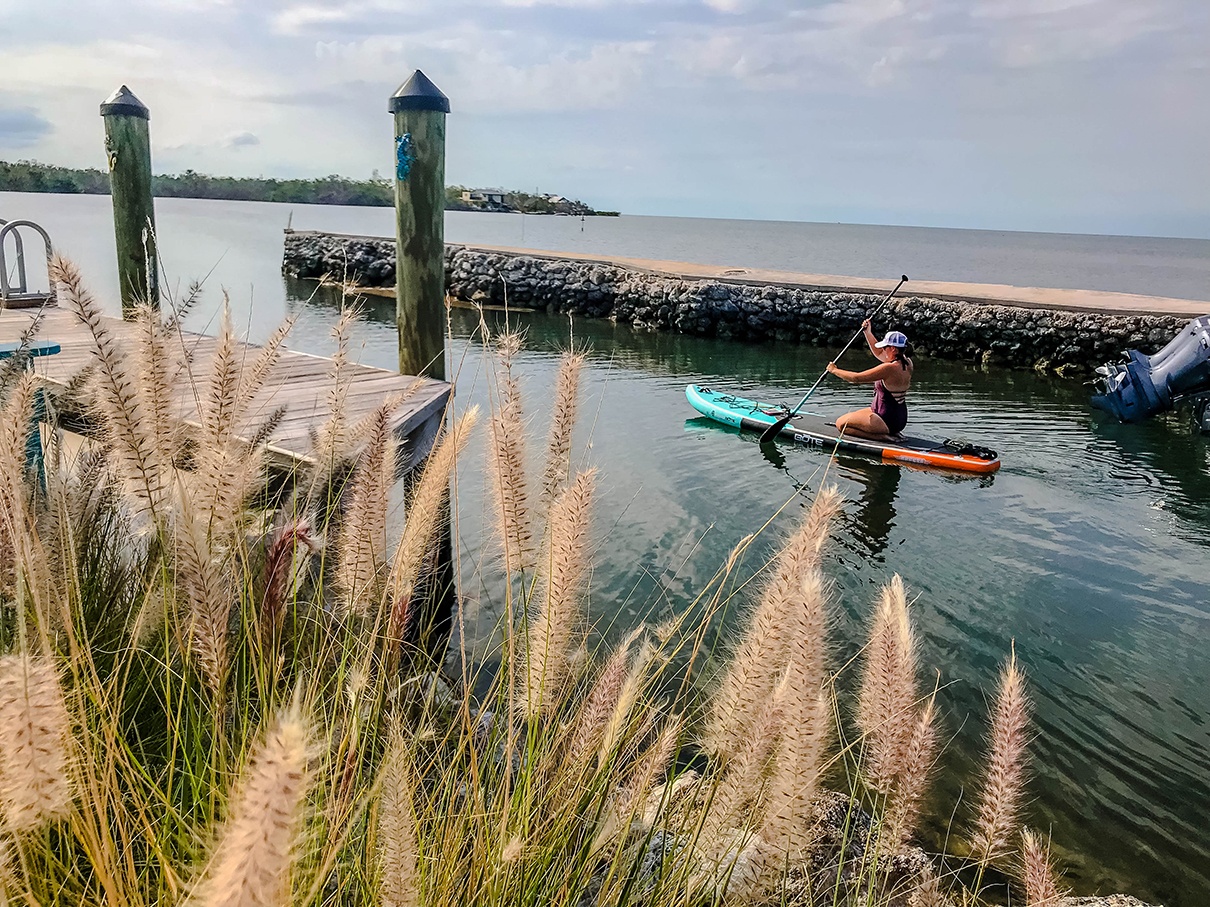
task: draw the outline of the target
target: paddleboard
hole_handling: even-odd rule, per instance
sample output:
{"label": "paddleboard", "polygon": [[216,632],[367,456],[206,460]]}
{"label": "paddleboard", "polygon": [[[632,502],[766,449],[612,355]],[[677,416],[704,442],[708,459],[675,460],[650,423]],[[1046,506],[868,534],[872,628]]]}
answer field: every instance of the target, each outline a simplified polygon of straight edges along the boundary
{"label": "paddleboard", "polygon": [[[1000,468],[1000,461],[995,452],[984,448],[950,440],[939,442],[911,436],[900,436],[894,440],[880,441],[841,435],[827,418],[816,414],[798,413],[781,431],[778,437],[803,445],[831,450],[835,449],[878,457],[886,461],[986,474],[993,473]],[[789,409],[783,405],[767,404],[697,385],[687,385],[686,393],[687,400],[699,413],[718,422],[738,428],[761,432],[788,414]]]}

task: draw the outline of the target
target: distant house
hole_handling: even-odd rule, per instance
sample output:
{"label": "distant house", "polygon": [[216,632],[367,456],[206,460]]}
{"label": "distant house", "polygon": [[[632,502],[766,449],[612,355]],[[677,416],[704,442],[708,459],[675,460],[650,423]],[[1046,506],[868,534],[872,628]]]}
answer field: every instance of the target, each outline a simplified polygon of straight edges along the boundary
{"label": "distant house", "polygon": [[505,206],[506,193],[500,189],[467,189],[462,192],[462,201],[487,206]]}
{"label": "distant house", "polygon": [[560,195],[548,194],[542,197],[548,202],[554,205],[564,204],[568,201],[566,198]]}

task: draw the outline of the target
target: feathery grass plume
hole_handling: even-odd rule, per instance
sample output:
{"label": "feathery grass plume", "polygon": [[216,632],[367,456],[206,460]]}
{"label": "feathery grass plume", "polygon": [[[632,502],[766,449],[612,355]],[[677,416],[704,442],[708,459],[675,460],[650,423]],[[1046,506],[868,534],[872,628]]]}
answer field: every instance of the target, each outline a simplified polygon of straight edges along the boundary
{"label": "feathery grass plume", "polygon": [[870,631],[860,689],[858,707],[858,723],[864,735],[864,775],[868,784],[883,795],[890,795],[904,766],[904,759],[915,724],[914,705],[917,698],[915,640],[908,614],[906,595],[901,578],[896,574],[882,590]]}
{"label": "feathery grass plume", "polygon": [[153,524],[159,524],[163,517],[168,489],[167,465],[155,440],[150,417],[144,408],[138,383],[129,371],[126,357],[121,349],[121,342],[108,325],[100,305],[84,286],[79,270],[71,262],[57,255],[50,265],[51,280],[63,290],[62,297],[93,338],[91,356],[96,366],[93,404],[107,443],[115,453],[115,465],[128,495],[135,504],[135,514],[149,518]]}
{"label": "feathery grass plume", "polygon": [[[806,605],[802,580],[806,571],[818,566],[821,551],[832,520],[839,511],[842,498],[835,485],[820,489],[805,521],[791,537],[775,559],[773,572],[750,619],[748,627],[730,662],[712,702],[703,742],[707,749],[724,758],[729,757],[736,745],[743,741],[758,705],[774,687],[786,664],[786,646],[793,636],[791,628],[799,626],[798,614]],[[810,629],[816,640],[820,660],[823,655],[822,636],[825,624],[822,620]]]}
{"label": "feathery grass plume", "polygon": [[654,713],[636,714],[636,710],[648,681],[648,669],[658,653],[654,645],[644,639],[621,686],[608,718],[602,726],[598,743],[596,765],[600,768],[619,755],[617,751],[628,743],[641,738],[643,734],[634,732],[635,719],[651,721]]}
{"label": "feathery grass plume", "polygon": [[179,331],[184,321],[202,297],[203,291],[203,282],[199,280],[192,280],[188,286],[185,294],[182,298],[172,300],[167,314],[164,320],[165,329],[170,333]]}
{"label": "feathery grass plume", "polygon": [[784,721],[782,696],[773,695],[766,698],[744,738],[740,741],[717,781],[703,821],[701,839],[704,863],[717,865],[734,843],[734,831],[745,823],[745,808],[761,796],[771,759],[778,744]]}
{"label": "feathery grass plume", "polygon": [[1049,842],[1025,828],[1022,832],[1022,879],[1026,892],[1026,907],[1058,907],[1064,895],[1056,881],[1055,876],[1050,860],[1050,851]]}
{"label": "feathery grass plume", "polygon": [[569,769],[578,770],[583,766],[586,755],[598,748],[606,725],[622,695],[628,679],[632,645],[645,631],[646,627],[640,626],[634,630],[615,648],[581,701],[572,725],[565,764]]}
{"label": "feathery grass plume", "polygon": [[280,630],[286,614],[286,601],[294,573],[295,555],[300,544],[309,554],[318,554],[320,549],[312,534],[311,524],[307,520],[295,519],[275,533],[266,545],[264,590],[260,614],[262,633],[267,635]]}
{"label": "feathery grass plume", "polygon": [[458,459],[469,441],[479,417],[479,407],[472,407],[462,415],[429,455],[413,492],[402,536],[395,550],[388,582],[391,612],[388,624],[388,639],[396,643],[402,639],[414,588],[441,521],[452,475]]}
{"label": "feathery grass plume", "polygon": [[228,627],[234,598],[233,575],[227,559],[216,551],[215,540],[210,536],[205,512],[191,504],[184,483],[180,483],[181,490],[179,501],[173,512],[172,539],[173,571],[177,595],[183,599],[185,631],[189,653],[196,661],[211,690],[217,692],[223,687],[227,673],[229,644]]}
{"label": "feathery grass plume", "polygon": [[902,767],[897,776],[895,785],[888,798],[884,821],[883,839],[893,851],[906,844],[914,830],[931,772],[936,760],[938,743],[935,716],[935,692],[920,710],[906,748]]}
{"label": "feathery grass plume", "polygon": [[379,879],[379,895],[381,907],[416,907],[420,904],[419,876],[417,864],[417,824],[413,795],[413,777],[406,739],[397,726],[390,731],[389,749],[381,769],[381,785],[376,842]]}
{"label": "feathery grass plume", "polygon": [[662,782],[680,747],[684,730],[684,718],[679,715],[673,715],[667,719],[651,744],[635,763],[624,786],[625,794],[625,805],[636,804],[646,800],[658,782]]}
{"label": "feathery grass plume", "polygon": [[235,411],[241,414],[247,411],[256,395],[260,392],[273,369],[280,360],[284,345],[297,320],[297,315],[291,314],[286,317],[260,346],[258,353],[251,364],[242,364],[240,381],[234,405]]}
{"label": "feathery grass plume", "polygon": [[219,540],[234,528],[243,505],[256,483],[263,476],[264,452],[261,442],[267,435],[257,430],[258,443],[249,444],[241,434],[248,429],[248,408],[280,356],[283,341],[292,323],[288,321],[279,327],[250,365],[242,359],[249,349],[236,338],[225,298],[221,329],[210,371],[209,392],[198,401],[202,428],[195,453],[194,503],[206,510],[209,535]]}
{"label": "feathery grass plume", "polygon": [[390,425],[391,410],[385,405],[378,408],[368,441],[357,468],[345,492],[347,502],[340,527],[335,578],[340,595],[340,606],[344,613],[364,614],[377,592],[376,588],[384,574],[387,549],[386,526],[390,492],[395,480],[396,444]]}
{"label": "feathery grass plume", "polygon": [[182,441],[180,422],[174,410],[171,387],[176,378],[176,367],[180,362],[176,354],[180,348],[167,333],[157,311],[149,306],[140,304],[133,313],[136,341],[136,357],[140,394],[149,423],[149,439],[154,443],[165,466],[173,463]]}
{"label": "feathery grass plume", "polygon": [[1001,675],[998,697],[993,715],[984,777],[976,814],[975,828],[972,837],[972,853],[979,863],[986,863],[1008,851],[1018,824],[1023,799],[1026,768],[1027,725],[1030,703],[1024,688],[1024,677],[1017,665],[1014,650]]}
{"label": "feathery grass plume", "polygon": [[54,603],[53,572],[48,554],[42,543],[36,522],[31,474],[26,462],[26,443],[31,430],[41,430],[31,426],[38,381],[31,371],[19,379],[0,411],[0,552],[5,558],[0,565],[0,595],[15,594],[19,591],[29,594],[42,617],[49,617],[49,610]]}
{"label": "feathery grass plume", "polygon": [[950,902],[946,896],[940,878],[932,873],[908,896],[908,907],[950,907]]}
{"label": "feathery grass plume", "polygon": [[688,776],[684,775],[670,786],[662,781],[680,747],[684,726],[684,719],[676,714],[667,720],[652,742],[636,761],[623,782],[608,798],[590,852],[595,853],[620,839],[624,840],[631,831],[649,831],[673,803],[678,792],[677,783]]}
{"label": "feathery grass plume", "polygon": [[266,907],[288,903],[290,879],[301,822],[301,814],[312,779],[308,770],[309,730],[307,723],[296,710],[278,717],[250,760],[239,788],[230,799],[230,813],[216,848],[202,878],[188,900],[189,907]]}
{"label": "feathery grass plume", "polygon": [[232,429],[233,413],[238,396],[240,371],[239,343],[231,318],[229,296],[224,292],[224,299],[220,317],[220,326],[211,363],[208,392],[203,396],[200,407],[204,438],[210,442],[222,443]]}
{"label": "feathery grass plume", "polygon": [[555,396],[547,444],[545,465],[541,483],[539,502],[544,509],[549,508],[567,480],[570,473],[570,457],[572,434],[576,421],[580,373],[586,357],[582,354],[569,351],[561,357],[555,384]]}
{"label": "feathery grass plume", "polygon": [[591,469],[579,474],[566,491],[552,505],[549,522],[547,551],[539,570],[536,594],[536,607],[527,629],[526,663],[521,686],[521,709],[528,718],[552,714],[559,704],[570,674],[570,659],[578,626],[582,619],[581,596],[588,570],[589,525],[596,470]]}
{"label": "feathery grass plume", "polygon": [[761,836],[774,853],[796,860],[802,856],[808,844],[809,806],[817,788],[827,746],[832,736],[832,700],[826,682],[823,654],[827,596],[823,574],[818,568],[809,568],[801,580],[801,604],[791,615],[788,661],[783,678],[774,694],[779,700],[782,717],[780,741],[770,778],[767,815]]}
{"label": "feathery grass plume", "polygon": [[6,826],[13,832],[26,832],[67,813],[72,803],[71,722],[55,665],[49,657],[20,654],[0,657],[0,806]]}
{"label": "feathery grass plume", "polygon": [[37,391],[35,374],[27,371],[19,377],[0,411],[0,512],[3,516],[0,522],[4,550],[13,560],[4,563],[5,580],[4,587],[9,590],[16,577],[20,548],[24,543],[24,538],[32,529],[32,513],[29,502],[29,482],[26,465],[26,447],[33,410],[34,395]]}
{"label": "feathery grass plume", "polygon": [[345,306],[331,332],[337,343],[337,348],[330,360],[330,381],[327,396],[327,417],[313,438],[316,468],[312,481],[312,493],[324,490],[334,471],[345,458],[349,442],[346,403],[352,379],[349,367],[351,334],[353,327],[360,318],[360,309],[356,306]]}
{"label": "feathery grass plume", "polygon": [[525,462],[524,424],[519,387],[511,371],[511,362],[521,342],[517,334],[507,334],[497,339],[497,349],[505,371],[499,382],[499,404],[491,419],[491,441],[487,454],[487,469],[498,533],[503,547],[506,573],[514,574],[531,569],[533,559]]}

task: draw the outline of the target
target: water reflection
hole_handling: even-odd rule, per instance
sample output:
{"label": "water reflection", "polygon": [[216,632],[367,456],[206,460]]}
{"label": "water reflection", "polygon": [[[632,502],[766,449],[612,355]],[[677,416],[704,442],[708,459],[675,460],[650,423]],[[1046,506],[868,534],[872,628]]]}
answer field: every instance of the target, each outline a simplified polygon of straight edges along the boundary
{"label": "water reflection", "polygon": [[1173,483],[1180,489],[1180,494],[1166,495],[1156,505],[1167,509],[1196,528],[1204,541],[1210,541],[1210,487],[1207,439],[1197,431],[1188,412],[1181,410],[1138,425],[1122,424],[1098,412],[1091,417],[1092,434],[1113,447],[1114,476],[1128,491],[1155,492],[1160,487]]}
{"label": "water reflection", "polygon": [[[511,312],[506,321],[527,333],[526,350],[517,360],[534,437],[544,434],[546,397],[560,351],[572,344],[590,349],[583,375],[586,419],[576,442],[583,461],[601,467],[600,533],[589,618],[606,633],[620,633],[648,614],[660,619],[691,605],[738,540],[774,517],[754,564],[796,523],[822,481],[838,482],[847,501],[827,563],[838,592],[833,640],[839,665],[859,654],[876,589],[897,571],[915,595],[923,661],[943,671],[946,726],[953,738],[936,782],[938,808],[931,822],[941,838],[981,755],[987,692],[1014,638],[1037,699],[1036,772],[1029,821],[1054,833],[1056,843],[1089,856],[1074,880],[1083,891],[1125,890],[1168,906],[1210,904],[1210,843],[1196,827],[1210,811],[1210,656],[1203,643],[1210,621],[1210,513],[1205,441],[1164,420],[1139,427],[1095,421],[1079,383],[952,362],[922,361],[913,388],[913,422],[926,437],[959,437],[999,450],[1005,467],[994,478],[947,474],[785,445],[762,450],[756,437],[695,416],[683,397],[687,382],[721,385],[768,400],[797,401],[834,352],[805,346],[749,345],[632,330],[607,322]],[[451,356],[459,366],[458,405],[488,404],[478,310],[451,311]],[[485,645],[498,618],[484,542],[469,518],[460,544],[473,577],[463,585],[481,613],[466,626],[471,647]],[[389,367],[395,359],[394,301],[365,297],[364,354]],[[337,290],[287,282],[306,330],[327,331],[342,302]],[[458,507],[469,516],[482,512],[481,449],[470,449]],[[810,401],[824,414],[865,404],[869,389],[827,385]],[[492,331],[505,328],[505,312],[482,313]],[[718,626],[718,641],[726,647],[735,633],[734,621]]]}
{"label": "water reflection", "polygon": [[857,538],[865,545],[867,554],[882,563],[886,559],[881,555],[887,548],[891,531],[894,527],[896,518],[895,499],[900,486],[901,467],[896,465],[880,465],[864,470],[850,470],[850,477],[864,480],[863,487],[857,499],[858,507],[852,511],[852,524]]}

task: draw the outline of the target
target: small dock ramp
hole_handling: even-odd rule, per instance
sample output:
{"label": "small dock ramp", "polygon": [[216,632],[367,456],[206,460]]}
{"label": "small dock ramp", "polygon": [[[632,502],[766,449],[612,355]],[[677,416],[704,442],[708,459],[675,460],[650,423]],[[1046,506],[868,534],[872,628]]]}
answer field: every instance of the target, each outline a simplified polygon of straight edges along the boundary
{"label": "small dock ramp", "polygon": [[[285,349],[250,407],[258,422],[284,406],[285,417],[269,437],[268,450],[273,467],[289,469],[313,462],[311,436],[328,417],[333,365],[330,359]],[[451,385],[445,382],[402,375],[387,370],[352,364],[343,367],[351,379],[342,409],[350,423],[373,412],[392,396],[404,395],[403,402],[395,412],[390,425],[401,444],[401,467],[411,469],[430,452],[451,394]],[[33,360],[33,369],[50,388],[63,389],[91,363],[92,336],[73,313],[54,307],[43,308],[39,336],[60,346],[58,354]],[[39,312],[25,308],[0,311],[0,343],[18,343]],[[215,338],[185,331],[183,339],[197,374],[206,374],[218,343]],[[198,424],[196,392],[191,382],[181,380],[174,389],[174,404],[186,422]],[[109,318],[109,326],[119,337],[134,330],[133,324]],[[249,361],[259,349],[255,344],[243,344]],[[87,413],[66,413],[74,420],[87,424]]]}

